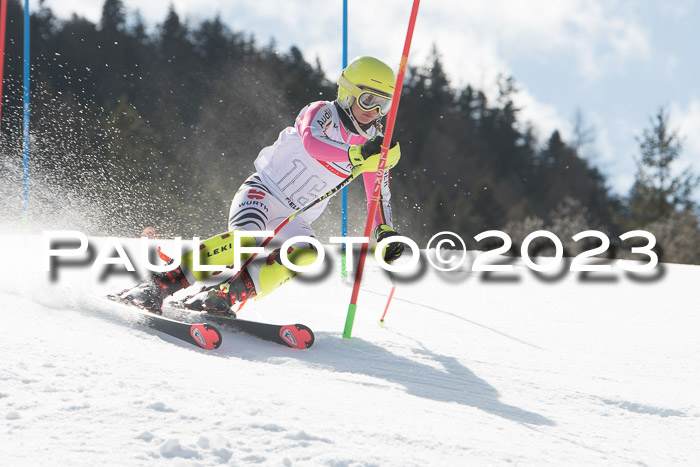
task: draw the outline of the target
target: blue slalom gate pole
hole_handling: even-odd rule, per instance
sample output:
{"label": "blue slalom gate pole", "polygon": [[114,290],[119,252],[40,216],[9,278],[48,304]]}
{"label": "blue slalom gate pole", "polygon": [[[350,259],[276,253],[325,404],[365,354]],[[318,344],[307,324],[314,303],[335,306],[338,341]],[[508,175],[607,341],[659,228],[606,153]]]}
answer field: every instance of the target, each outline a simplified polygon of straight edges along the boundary
{"label": "blue slalom gate pole", "polygon": [[30,91],[30,23],[29,0],[25,0],[24,13],[24,101],[23,124],[23,215],[26,220],[28,216],[29,173],[29,113]]}
{"label": "blue slalom gate pole", "polygon": [[[343,40],[342,63],[343,70],[347,65],[347,47],[348,25],[348,0],[343,0]],[[341,233],[343,237],[348,237],[348,190],[347,186],[341,190],[342,203],[341,226]],[[347,276],[346,243],[341,246],[341,276],[346,279]]]}

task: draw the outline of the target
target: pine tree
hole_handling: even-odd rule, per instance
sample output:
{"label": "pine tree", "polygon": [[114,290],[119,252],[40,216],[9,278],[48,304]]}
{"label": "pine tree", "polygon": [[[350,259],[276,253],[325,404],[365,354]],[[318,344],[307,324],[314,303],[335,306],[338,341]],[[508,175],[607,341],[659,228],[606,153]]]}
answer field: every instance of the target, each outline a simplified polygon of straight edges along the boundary
{"label": "pine tree", "polygon": [[105,33],[112,34],[124,31],[126,26],[126,17],[124,11],[124,6],[122,0],[105,0],[102,11],[102,15],[100,24],[101,26],[101,30]]}
{"label": "pine tree", "polygon": [[637,161],[637,169],[636,178],[628,200],[631,223],[638,228],[644,227],[651,222],[669,218],[677,211],[694,212],[698,207],[691,196],[700,183],[700,178],[692,173],[688,167],[680,175],[674,176],[672,168],[674,163],[680,155],[682,147],[677,131],[668,128],[668,114],[662,107],[651,121],[652,127],[644,130],[642,137],[638,138],[641,157]]}

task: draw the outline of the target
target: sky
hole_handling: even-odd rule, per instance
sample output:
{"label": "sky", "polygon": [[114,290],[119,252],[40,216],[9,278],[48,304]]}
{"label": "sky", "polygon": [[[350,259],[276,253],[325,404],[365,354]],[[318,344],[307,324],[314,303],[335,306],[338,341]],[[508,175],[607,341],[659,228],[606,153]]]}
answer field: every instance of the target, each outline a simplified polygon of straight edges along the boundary
{"label": "sky", "polygon": [[[632,185],[636,169],[635,160],[639,152],[637,140],[662,106],[669,112],[671,128],[678,130],[684,149],[674,168],[675,174],[690,166],[696,174],[700,172],[700,47],[700,0],[640,1],[606,0],[528,0],[492,0],[488,2],[461,0],[424,0],[420,6],[408,64],[425,67],[433,47],[437,49],[453,87],[460,90],[469,84],[495,97],[497,76],[512,76],[519,87],[515,99],[523,120],[532,123],[542,144],[556,128],[571,141],[576,114],[582,117],[583,127],[589,130],[593,141],[584,148],[584,156],[604,173],[613,192],[626,195]],[[254,36],[259,45],[267,45],[273,40],[281,53],[296,45],[310,63],[318,58],[329,79],[336,80],[342,68],[342,0],[289,0],[285,1],[251,0],[123,0],[130,17],[138,10],[153,32],[164,19],[171,4],[180,17],[192,27],[217,15],[234,31]],[[398,71],[412,3],[408,0],[349,0],[348,56],[375,55]],[[57,17],[67,20],[73,13],[98,23],[103,2],[94,0],[45,0]]]}

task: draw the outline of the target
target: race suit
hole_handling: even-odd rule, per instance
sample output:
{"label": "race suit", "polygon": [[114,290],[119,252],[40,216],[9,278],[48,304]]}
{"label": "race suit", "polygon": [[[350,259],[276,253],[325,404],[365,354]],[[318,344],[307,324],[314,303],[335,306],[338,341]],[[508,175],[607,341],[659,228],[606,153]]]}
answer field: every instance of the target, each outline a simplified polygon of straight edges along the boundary
{"label": "race suit", "polygon": [[[300,111],[294,126],[285,128],[273,145],[262,149],[255,161],[256,172],[244,182],[232,201],[229,217],[229,229],[260,230],[273,230],[290,215],[329,191],[350,175],[352,166],[348,158],[348,150],[351,145],[360,145],[368,141],[364,137],[348,131],[341,118],[342,110],[334,102],[320,101],[309,104]],[[329,197],[295,218],[275,237],[282,241],[297,235],[314,236],[310,224],[318,218],[325,209],[329,201]],[[380,201],[373,225],[386,224],[393,227],[390,202],[389,174],[386,170],[382,181]],[[367,172],[363,174],[368,208],[370,202],[376,173]],[[378,135],[377,130],[373,127],[367,132],[372,136]]]}

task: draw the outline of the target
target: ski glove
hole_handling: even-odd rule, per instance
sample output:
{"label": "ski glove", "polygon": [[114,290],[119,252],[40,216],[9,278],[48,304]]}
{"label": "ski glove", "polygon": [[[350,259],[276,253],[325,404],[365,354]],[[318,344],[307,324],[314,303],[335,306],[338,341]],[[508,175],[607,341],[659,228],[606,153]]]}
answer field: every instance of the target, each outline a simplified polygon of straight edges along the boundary
{"label": "ski glove", "polygon": [[[351,146],[348,150],[348,157],[351,164],[355,167],[362,166],[362,172],[377,172],[381,155],[381,147],[384,136],[376,136],[363,144]],[[400,147],[398,142],[394,141],[387,154],[386,167],[388,170],[394,167],[398,164],[400,157]]]}
{"label": "ski glove", "polygon": [[[382,253],[383,258],[386,263],[390,263],[398,259],[402,255],[404,248],[404,244],[401,242],[393,242],[386,245]],[[394,236],[398,236],[401,235],[391,227],[385,224],[381,224],[375,227],[374,234],[377,242],[380,242],[386,238]]]}

